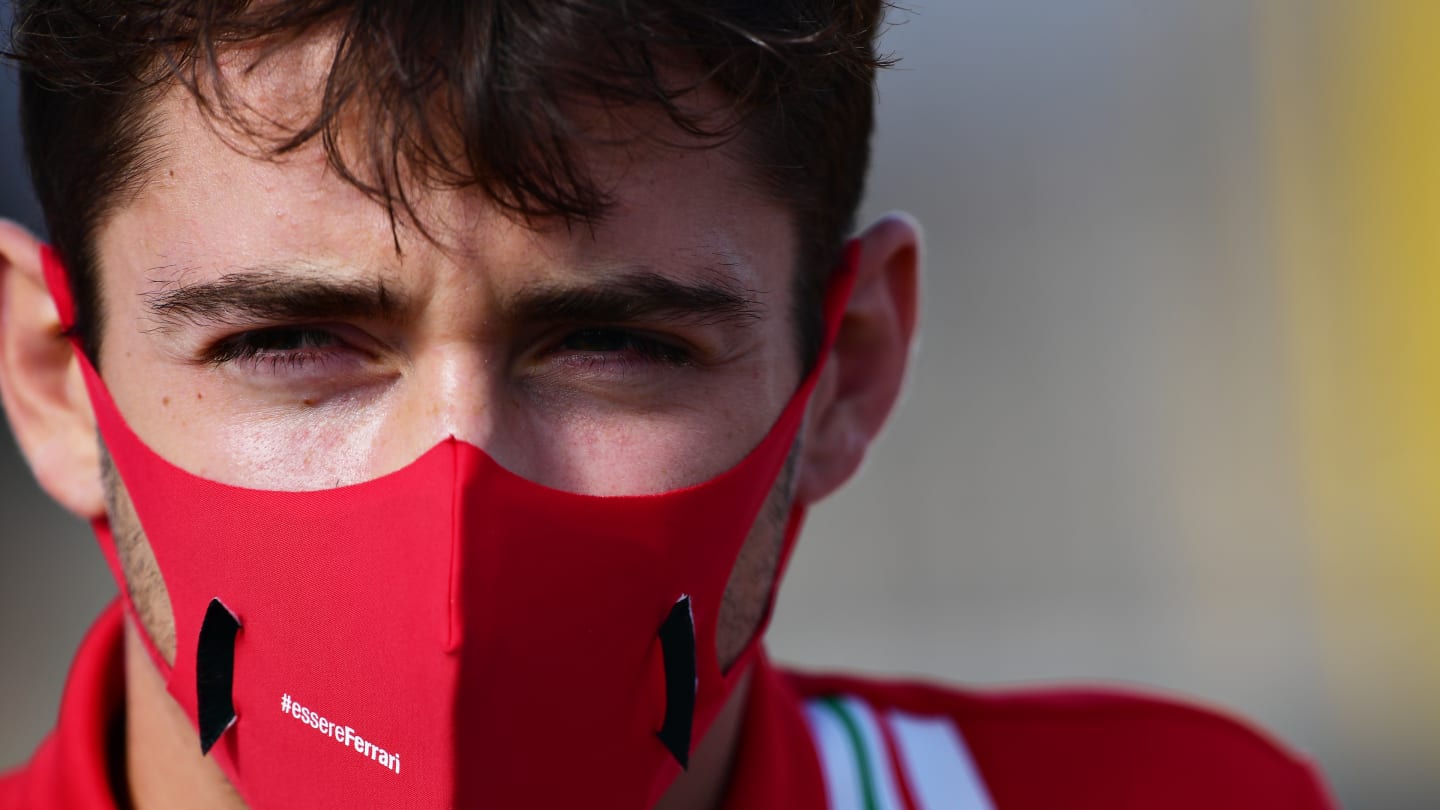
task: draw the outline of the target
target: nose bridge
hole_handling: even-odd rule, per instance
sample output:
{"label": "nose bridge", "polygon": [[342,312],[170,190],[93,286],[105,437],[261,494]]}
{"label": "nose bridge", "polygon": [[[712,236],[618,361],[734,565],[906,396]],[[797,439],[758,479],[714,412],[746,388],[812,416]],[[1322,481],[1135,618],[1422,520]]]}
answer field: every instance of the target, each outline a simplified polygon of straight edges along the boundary
{"label": "nose bridge", "polygon": [[403,409],[401,424],[421,427],[431,441],[452,437],[480,447],[489,446],[504,412],[505,390],[504,362],[500,357],[500,347],[493,342],[472,338],[449,339],[429,347],[416,357]]}

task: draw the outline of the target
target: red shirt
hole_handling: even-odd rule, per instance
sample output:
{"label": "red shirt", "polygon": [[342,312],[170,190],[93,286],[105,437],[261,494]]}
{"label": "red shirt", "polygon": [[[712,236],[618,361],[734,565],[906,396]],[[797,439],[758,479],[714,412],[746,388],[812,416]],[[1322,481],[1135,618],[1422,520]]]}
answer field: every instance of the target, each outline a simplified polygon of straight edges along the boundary
{"label": "red shirt", "polygon": [[[725,810],[780,808],[787,810],[1077,810],[1260,808],[1268,810],[1327,810],[1334,807],[1314,769],[1258,731],[1220,714],[1166,700],[1108,691],[978,693],[918,684],[794,674],[776,668],[760,657]],[[116,605],[105,612],[85,640],[72,667],[56,729],[24,768],[0,779],[0,810],[117,810],[111,752],[123,710],[122,613]]]}

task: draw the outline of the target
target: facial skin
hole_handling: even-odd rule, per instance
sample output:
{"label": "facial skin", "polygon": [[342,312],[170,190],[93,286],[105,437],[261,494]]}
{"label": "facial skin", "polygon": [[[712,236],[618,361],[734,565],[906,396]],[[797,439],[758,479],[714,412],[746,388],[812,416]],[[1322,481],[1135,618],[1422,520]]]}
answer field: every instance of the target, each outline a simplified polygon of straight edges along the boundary
{"label": "facial skin", "polygon": [[[460,192],[426,192],[420,204],[430,240],[402,221],[398,255],[385,211],[330,172],[317,145],[276,162],[246,155],[208,126],[187,93],[166,94],[155,107],[161,158],[147,184],[100,231],[103,376],[127,422],[153,450],[184,469],[228,484],[267,489],[318,490],[368,480],[405,466],[449,435],[478,445],[511,471],[552,487],[595,495],[654,493],[704,481],[733,466],[765,436],[801,380],[790,302],[796,254],[792,215],[748,184],[742,156],[734,149],[686,150],[650,144],[592,150],[586,162],[616,198],[612,214],[595,229],[514,222],[488,201]],[[788,466],[742,551],[722,609],[720,658],[732,661],[757,629],[775,572],[782,531],[792,502],[814,503],[852,476],[898,394],[915,322],[919,232],[908,219],[893,216],[864,233],[858,286]],[[0,226],[0,388],[13,428],[42,486],[65,507],[87,519],[109,514],[144,629],[171,660],[176,639],[163,582],[118,476],[102,476],[93,414],[40,277],[34,238],[9,224]],[[195,757],[192,734],[129,632],[127,766],[136,808],[241,806],[211,762]],[[661,807],[710,807],[719,802],[739,727],[742,687]],[[292,64],[282,58],[236,85],[267,114],[284,119],[306,100],[273,89],[309,61],[298,51]],[[622,125],[639,129],[658,125],[637,111]]]}

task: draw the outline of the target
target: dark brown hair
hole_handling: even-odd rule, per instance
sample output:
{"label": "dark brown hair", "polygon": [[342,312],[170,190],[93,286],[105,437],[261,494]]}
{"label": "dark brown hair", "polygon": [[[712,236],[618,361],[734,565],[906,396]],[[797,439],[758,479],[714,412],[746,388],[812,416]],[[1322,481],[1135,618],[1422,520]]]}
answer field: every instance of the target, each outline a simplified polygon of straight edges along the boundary
{"label": "dark brown hair", "polygon": [[[611,201],[585,172],[573,149],[581,133],[567,113],[577,103],[652,106],[703,143],[740,143],[759,186],[795,213],[799,262],[795,313],[803,357],[817,350],[821,293],[861,200],[873,124],[874,72],[885,63],[874,50],[883,0],[149,0],[18,0],[10,54],[21,67],[21,118],[27,157],[53,245],[69,267],[77,301],[77,331],[92,358],[98,353],[95,235],[108,214],[134,194],[156,161],[147,111],[159,91],[177,81],[190,88],[208,115],[254,132],[220,76],[219,53],[229,45],[257,45],[261,53],[325,25],[339,32],[322,99],[312,118],[267,140],[269,155],[283,155],[319,137],[335,170],[391,212],[417,223],[408,184],[477,189],[518,217],[591,224],[603,218]],[[728,106],[719,116],[683,103],[688,91],[708,82],[722,90]],[[340,148],[342,120],[349,138],[358,115],[363,141]]]}

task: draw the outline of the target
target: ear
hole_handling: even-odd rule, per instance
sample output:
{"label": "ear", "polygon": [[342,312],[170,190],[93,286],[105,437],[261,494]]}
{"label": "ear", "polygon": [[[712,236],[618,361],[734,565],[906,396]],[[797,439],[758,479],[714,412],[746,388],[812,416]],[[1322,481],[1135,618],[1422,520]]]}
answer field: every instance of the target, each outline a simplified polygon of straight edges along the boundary
{"label": "ear", "polygon": [[899,397],[912,348],[917,320],[922,243],[920,226],[910,215],[896,213],[884,217],[859,236],[860,250],[854,290],[811,404],[806,426],[801,469],[795,496],[800,503],[811,504],[831,494],[853,476]]}
{"label": "ear", "polygon": [[105,508],[99,461],[98,433],[79,366],[44,280],[38,239],[16,223],[0,220],[0,399],[21,450],[41,487],[67,510],[88,521],[104,514]]}

